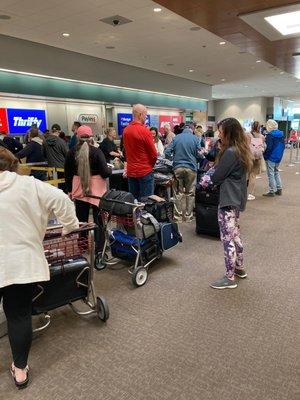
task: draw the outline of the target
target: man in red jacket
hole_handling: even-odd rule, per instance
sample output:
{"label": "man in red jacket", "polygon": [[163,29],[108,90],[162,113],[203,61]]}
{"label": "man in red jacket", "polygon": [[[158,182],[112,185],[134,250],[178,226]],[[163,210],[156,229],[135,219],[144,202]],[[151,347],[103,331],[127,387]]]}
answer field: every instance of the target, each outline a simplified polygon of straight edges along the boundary
{"label": "man in red jacket", "polygon": [[139,202],[144,197],[152,195],[154,192],[154,185],[153,168],[157,159],[157,151],[155,147],[152,135],[145,125],[147,114],[147,108],[140,104],[133,105],[133,121],[124,129],[123,136],[123,141],[125,150],[127,165],[127,173],[129,186],[129,190]]}

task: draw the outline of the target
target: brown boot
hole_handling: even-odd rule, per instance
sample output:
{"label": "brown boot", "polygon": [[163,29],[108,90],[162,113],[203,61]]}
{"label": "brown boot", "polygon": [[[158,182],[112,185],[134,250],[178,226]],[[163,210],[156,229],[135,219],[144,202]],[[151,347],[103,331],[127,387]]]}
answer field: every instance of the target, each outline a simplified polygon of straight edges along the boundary
{"label": "brown boot", "polygon": [[277,191],[275,193],[276,195],[281,196],[282,194],[282,189],[277,189]]}

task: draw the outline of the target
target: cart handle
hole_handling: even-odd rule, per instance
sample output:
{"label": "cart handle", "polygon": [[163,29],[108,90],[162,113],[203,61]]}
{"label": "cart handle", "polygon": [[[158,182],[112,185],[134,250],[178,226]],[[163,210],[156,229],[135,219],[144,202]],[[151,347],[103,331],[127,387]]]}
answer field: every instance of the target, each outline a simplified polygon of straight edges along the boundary
{"label": "cart handle", "polygon": [[132,207],[144,207],[145,205],[145,204],[141,202],[133,203],[112,199],[107,199],[103,197],[91,195],[86,195],[86,197],[95,198],[95,199],[104,200],[109,202],[116,203],[124,205],[128,205]]}
{"label": "cart handle", "polygon": [[[66,237],[69,235],[75,234],[78,233],[91,231],[96,229],[97,227],[98,226],[94,223],[80,223],[80,225],[79,229],[76,229],[70,232],[66,235],[63,236]],[[56,225],[52,227],[51,226],[46,228],[46,232],[45,239],[60,237],[62,236],[61,232],[54,233],[56,232],[51,233],[47,233],[47,231],[49,231],[63,228],[63,225]]]}

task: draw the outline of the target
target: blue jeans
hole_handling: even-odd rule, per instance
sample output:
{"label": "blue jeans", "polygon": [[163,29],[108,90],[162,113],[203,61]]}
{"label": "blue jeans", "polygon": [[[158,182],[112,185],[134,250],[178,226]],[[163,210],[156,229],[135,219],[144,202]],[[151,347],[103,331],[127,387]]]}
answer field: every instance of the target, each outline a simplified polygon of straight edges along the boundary
{"label": "blue jeans", "polygon": [[133,194],[134,198],[138,200],[139,202],[144,197],[146,197],[154,194],[154,177],[152,172],[142,177],[138,178],[129,177],[128,180],[129,188],[129,192]]}
{"label": "blue jeans", "polygon": [[278,169],[279,167],[279,163],[271,162],[273,161],[266,160],[267,173],[269,182],[269,191],[274,193],[276,190],[281,189],[282,189],[282,185],[281,180]]}

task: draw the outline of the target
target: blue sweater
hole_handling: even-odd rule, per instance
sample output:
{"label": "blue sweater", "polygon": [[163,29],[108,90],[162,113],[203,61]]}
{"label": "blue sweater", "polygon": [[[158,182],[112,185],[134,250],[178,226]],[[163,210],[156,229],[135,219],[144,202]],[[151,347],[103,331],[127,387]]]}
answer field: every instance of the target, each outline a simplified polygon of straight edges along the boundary
{"label": "blue sweater", "polygon": [[194,135],[190,129],[186,128],[181,134],[177,135],[174,139],[166,149],[165,152],[165,156],[168,158],[173,158],[173,168],[176,169],[182,167],[197,171],[197,162],[203,157],[198,153],[201,149],[201,142],[199,138]]}
{"label": "blue sweater", "polygon": [[269,132],[266,136],[266,149],[264,153],[264,158],[266,161],[270,161],[276,163],[280,163],[282,159],[284,152],[285,147],[284,136],[283,132],[279,130],[274,130]]}

